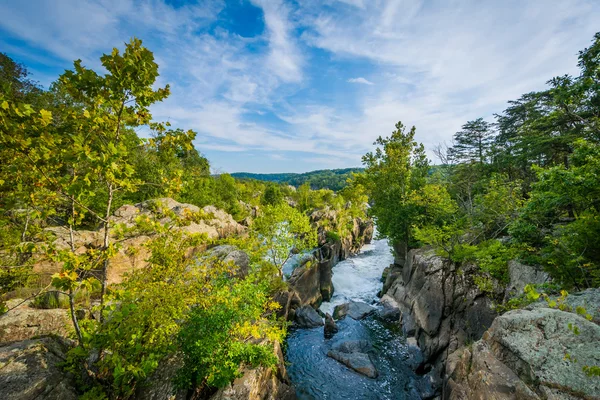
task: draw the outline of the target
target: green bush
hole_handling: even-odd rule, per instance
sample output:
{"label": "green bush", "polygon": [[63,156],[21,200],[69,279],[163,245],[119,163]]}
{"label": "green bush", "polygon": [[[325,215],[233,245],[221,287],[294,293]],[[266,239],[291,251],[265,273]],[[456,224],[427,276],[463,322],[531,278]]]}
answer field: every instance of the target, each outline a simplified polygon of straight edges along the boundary
{"label": "green bush", "polygon": [[337,232],[333,231],[326,231],[326,240],[329,242],[333,243],[338,242],[341,240],[340,236]]}

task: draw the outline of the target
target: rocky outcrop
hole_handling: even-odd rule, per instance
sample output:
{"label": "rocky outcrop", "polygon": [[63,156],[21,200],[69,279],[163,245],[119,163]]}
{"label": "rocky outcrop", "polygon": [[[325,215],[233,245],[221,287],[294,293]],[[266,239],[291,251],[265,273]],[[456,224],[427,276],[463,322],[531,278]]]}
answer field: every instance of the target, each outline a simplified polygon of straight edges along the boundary
{"label": "rocky outcrop", "polygon": [[32,340],[28,340],[6,344],[0,347],[0,398],[14,400],[76,400],[78,396],[72,383],[64,373],[59,365],[66,360],[66,355],[69,345],[64,339],[48,336]]}
{"label": "rocky outcrop", "polygon": [[394,299],[388,295],[384,295],[380,300],[380,304],[382,305],[382,308],[378,309],[377,312],[378,317],[383,320],[389,322],[399,322],[401,315],[398,303]]}
{"label": "rocky outcrop", "polygon": [[275,344],[275,351],[279,361],[275,369],[262,367],[253,369],[245,368],[242,372],[242,376],[236,379],[229,385],[210,397],[211,400],[292,400],[296,398],[295,392],[291,386],[285,367],[284,357],[280,347],[278,343]]}
{"label": "rocky outcrop", "polygon": [[[0,343],[24,340],[39,336],[53,334],[66,337],[72,328],[71,322],[67,310],[63,309],[38,309],[30,307],[30,301],[23,303],[10,311],[0,316]],[[7,305],[10,308],[15,306],[23,300],[10,300]]]}
{"label": "rocky outcrop", "polygon": [[509,277],[510,281],[505,290],[504,300],[506,301],[513,297],[515,297],[523,294],[525,286],[529,284],[542,284],[550,281],[550,276],[539,268],[525,265],[515,260],[511,260],[508,264]]}
{"label": "rocky outcrop", "polygon": [[294,322],[298,328],[305,328],[309,329],[325,325],[321,317],[313,307],[309,306],[302,306],[295,311],[295,315]]}
{"label": "rocky outcrop", "polygon": [[515,310],[498,317],[480,341],[467,348],[460,349],[448,357],[446,399],[554,399],[558,400],[583,399],[600,399],[600,380],[586,375],[583,370],[583,366],[600,366],[600,326],[573,313],[547,308],[536,308],[532,310]]}
{"label": "rocky outcrop", "polygon": [[[201,209],[194,205],[181,203],[169,198],[163,198],[147,201],[134,205],[124,205],[116,210],[110,220],[113,225],[121,224],[127,227],[133,227],[138,217],[158,218],[161,223],[167,223],[172,221],[171,214],[183,221],[177,229],[190,233],[205,234],[212,239],[216,239],[244,233],[247,228],[236,222],[230,214],[213,206],[207,206]],[[118,252],[110,259],[107,278],[109,284],[119,283],[126,272],[146,267],[149,251],[143,244],[150,240],[151,234],[139,234],[120,240],[120,247]],[[104,233],[100,230],[91,231],[85,230],[74,231],[74,238],[76,253],[83,254],[90,248],[98,248],[102,246]],[[50,227],[45,230],[54,234],[56,247],[65,249],[70,247],[70,231],[65,227]],[[34,266],[34,272],[44,275],[50,275],[58,271],[59,267],[54,263],[50,263],[42,260]]]}
{"label": "rocky outcrop", "polygon": [[[496,315],[490,296],[480,290],[473,280],[478,267],[466,264],[458,268],[455,264],[447,262],[427,248],[409,251],[404,267],[394,266],[388,273],[386,281],[387,290],[386,294],[396,301],[401,312],[400,322],[406,335],[415,337],[423,353],[423,363],[420,369],[424,372],[434,369],[441,376],[447,356],[467,342],[479,339],[491,325]],[[502,296],[503,292],[499,287],[496,296]]]}
{"label": "rocky outcrop", "polygon": [[324,336],[327,340],[328,339],[332,338],[339,330],[339,329],[332,316],[328,313],[325,315]]}
{"label": "rocky outcrop", "polygon": [[327,353],[328,356],[345,365],[349,368],[357,372],[370,378],[375,378],[378,376],[378,372],[368,353],[371,349],[367,341],[346,341],[336,346]]}
{"label": "rocky outcrop", "polygon": [[375,311],[375,308],[363,302],[356,302],[352,302],[346,303],[336,306],[333,313],[333,318],[338,319],[342,319],[348,316],[356,320],[363,319]]}
{"label": "rocky outcrop", "polygon": [[[230,384],[210,396],[210,400],[290,400],[295,399],[295,393],[291,387],[289,379],[286,372],[283,354],[279,343],[273,343],[274,349],[278,362],[275,368],[258,367],[253,369],[245,366],[242,370],[242,375]],[[176,388],[174,381],[179,369],[183,367],[183,362],[180,355],[174,354],[161,362],[155,372],[145,383],[136,389],[135,400],[184,400],[189,398],[187,390],[180,390]]]}
{"label": "rocky outcrop", "polygon": [[212,260],[217,260],[226,264],[230,263],[235,267],[234,276],[242,279],[248,275],[250,268],[250,258],[247,253],[232,245],[219,245],[208,250],[200,255],[198,258],[199,263],[208,262]]}

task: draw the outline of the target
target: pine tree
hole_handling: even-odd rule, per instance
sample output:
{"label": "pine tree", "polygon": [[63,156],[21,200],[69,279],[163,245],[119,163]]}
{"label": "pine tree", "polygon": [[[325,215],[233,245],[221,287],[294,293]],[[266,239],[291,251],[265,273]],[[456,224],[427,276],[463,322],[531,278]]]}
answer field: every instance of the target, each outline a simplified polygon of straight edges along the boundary
{"label": "pine tree", "polygon": [[473,121],[469,121],[462,126],[462,130],[458,132],[454,135],[454,140],[455,144],[449,151],[450,155],[455,162],[478,162],[482,164],[487,161],[489,151],[492,144],[492,139],[493,132],[491,128],[491,124],[485,121],[481,117]]}

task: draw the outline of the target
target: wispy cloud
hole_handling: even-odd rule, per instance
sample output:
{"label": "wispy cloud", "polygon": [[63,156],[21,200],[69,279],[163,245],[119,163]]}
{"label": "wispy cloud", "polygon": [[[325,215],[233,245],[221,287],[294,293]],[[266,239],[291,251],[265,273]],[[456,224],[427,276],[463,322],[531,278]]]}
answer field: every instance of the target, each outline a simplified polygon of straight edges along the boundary
{"label": "wispy cloud", "polygon": [[[33,0],[25,2],[0,2],[0,48],[39,67],[35,78],[49,76],[49,72],[69,68],[72,60],[81,57],[88,66],[99,68],[98,55],[138,35],[153,50],[161,69],[160,84],[171,83],[173,96],[152,109],[156,118],[198,131],[197,147],[225,170],[302,170],[360,165],[360,156],[371,149],[376,136],[389,134],[398,120],[417,127],[417,138],[429,148],[449,138],[467,120],[501,111],[506,102],[526,92],[544,87],[544,82],[552,76],[576,72],[577,51],[588,45],[600,21],[600,3],[590,0],[507,0],[502,2],[481,0],[304,0],[300,2],[277,0],[226,1],[208,0],[177,6],[165,0],[67,0],[52,2]],[[257,7],[265,29],[248,38],[228,27],[229,7]],[[345,83],[368,85],[368,90],[360,90]],[[344,82],[339,76],[352,76]]]}
{"label": "wispy cloud", "polygon": [[346,81],[350,83],[364,84],[369,85],[373,85],[373,82],[372,82],[368,80],[363,77],[360,77],[356,78],[351,78]]}

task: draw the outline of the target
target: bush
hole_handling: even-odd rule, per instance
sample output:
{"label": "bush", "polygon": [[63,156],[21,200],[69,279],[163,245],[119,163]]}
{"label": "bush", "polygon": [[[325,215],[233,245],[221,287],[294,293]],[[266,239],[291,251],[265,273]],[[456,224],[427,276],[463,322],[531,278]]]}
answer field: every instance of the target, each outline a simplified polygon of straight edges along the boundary
{"label": "bush", "polygon": [[340,236],[337,232],[333,231],[326,231],[326,239],[327,241],[333,243],[341,241]]}

